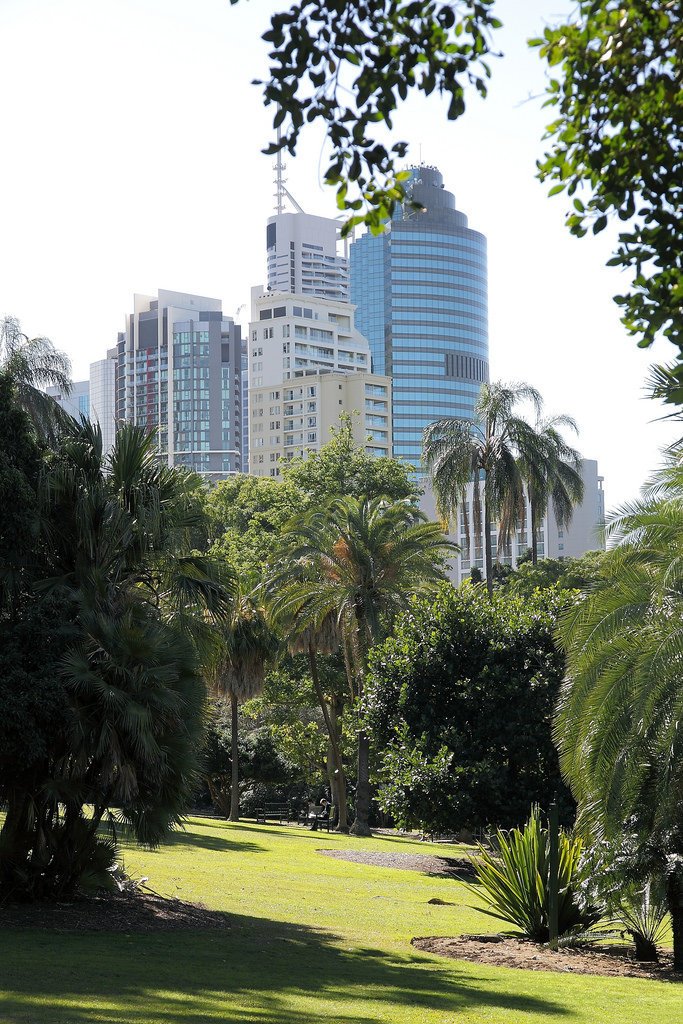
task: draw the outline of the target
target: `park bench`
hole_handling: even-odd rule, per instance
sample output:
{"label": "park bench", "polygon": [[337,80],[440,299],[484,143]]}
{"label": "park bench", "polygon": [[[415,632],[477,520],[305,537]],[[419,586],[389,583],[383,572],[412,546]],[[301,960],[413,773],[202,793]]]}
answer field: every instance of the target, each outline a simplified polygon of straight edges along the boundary
{"label": "park bench", "polygon": [[299,822],[303,824],[311,824],[315,819],[318,829],[326,828],[329,833],[330,830],[330,822],[333,816],[334,809],[331,804],[328,808],[329,813],[325,813],[325,809],[323,805],[318,805],[309,801],[307,808],[301,811],[299,818]]}
{"label": "park bench", "polygon": [[268,821],[277,821],[281,824],[297,821],[297,814],[291,804],[283,803],[266,803],[264,806],[257,808],[255,813],[257,823],[265,823]]}

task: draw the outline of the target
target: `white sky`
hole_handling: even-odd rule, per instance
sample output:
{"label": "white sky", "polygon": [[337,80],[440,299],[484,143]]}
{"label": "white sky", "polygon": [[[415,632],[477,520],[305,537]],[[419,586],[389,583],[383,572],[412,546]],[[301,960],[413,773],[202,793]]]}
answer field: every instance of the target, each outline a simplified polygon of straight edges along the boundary
{"label": "white sky", "polygon": [[[235,7],[221,0],[0,0],[0,84],[3,157],[0,166],[0,314],[16,314],[29,335],[45,334],[72,357],[75,378],[88,376],[88,364],[114,343],[134,294],[169,288],[220,297],[229,316],[249,301],[249,288],[265,279],[265,222],[273,207],[272,161],[259,152],[270,137],[270,116],[251,80],[264,72],[266,48],[260,39],[272,10],[285,8],[287,0],[243,0]],[[505,56],[493,62],[491,93],[485,102],[472,95],[467,114],[453,125],[445,120],[445,104],[437,97],[411,99],[395,122],[396,136],[411,142],[410,158],[436,164],[472,227],[489,236],[491,378],[528,380],[544,394],[547,413],[568,412],[580,422],[579,449],[599,462],[610,508],[634,496],[659,459],[659,449],[678,435],[673,425],[652,422],[661,410],[642,395],[649,363],[671,359],[674,349],[665,343],[645,353],[624,333],[612,297],[622,286],[618,272],[606,269],[610,238],[574,240],[563,227],[564,197],[549,198],[533,174],[549,112],[540,108],[545,73],[538,57],[524,43],[568,9],[562,0],[496,0],[505,27],[496,39]],[[325,164],[321,133],[315,130],[295,160],[288,160],[288,187],[308,212],[335,217],[334,193],[320,183]],[[248,309],[235,318],[246,324]]]}

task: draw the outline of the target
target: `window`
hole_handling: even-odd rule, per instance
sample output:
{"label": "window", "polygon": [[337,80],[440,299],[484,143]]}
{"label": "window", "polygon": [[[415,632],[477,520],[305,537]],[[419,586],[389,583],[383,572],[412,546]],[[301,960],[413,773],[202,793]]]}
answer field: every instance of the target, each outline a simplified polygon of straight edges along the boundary
{"label": "window", "polygon": [[290,336],[290,324],[286,324],[282,326],[282,334],[283,338],[289,338]]}
{"label": "window", "polygon": [[276,401],[280,399],[280,391],[271,391],[269,394],[269,400],[274,401]]}
{"label": "window", "polygon": [[280,318],[286,316],[286,307],[277,307],[273,309],[273,318]]}
{"label": "window", "polygon": [[272,318],[272,309],[262,309],[260,312],[260,320],[266,320]]}

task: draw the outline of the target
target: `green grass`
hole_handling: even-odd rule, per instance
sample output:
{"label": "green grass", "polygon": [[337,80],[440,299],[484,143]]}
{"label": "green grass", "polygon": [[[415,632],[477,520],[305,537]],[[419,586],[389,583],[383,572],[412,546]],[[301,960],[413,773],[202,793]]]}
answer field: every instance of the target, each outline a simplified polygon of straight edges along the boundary
{"label": "green grass", "polygon": [[[445,849],[394,838],[362,840],[295,829],[192,819],[170,845],[155,853],[131,849],[126,853],[126,867],[133,875],[149,875],[149,885],[159,893],[198,902],[230,915],[230,927],[223,931],[115,935],[0,931],[0,1024],[204,1024],[311,1024],[326,1020],[347,1024],[505,1024],[544,1022],[563,1024],[683,1024],[683,989],[676,984],[491,968],[419,954],[409,945],[411,936],[492,930],[496,924],[467,906],[472,901],[459,882],[412,872],[370,867],[318,856],[317,848],[340,848],[443,853]],[[457,906],[433,906],[426,901],[435,896],[455,902]]]}

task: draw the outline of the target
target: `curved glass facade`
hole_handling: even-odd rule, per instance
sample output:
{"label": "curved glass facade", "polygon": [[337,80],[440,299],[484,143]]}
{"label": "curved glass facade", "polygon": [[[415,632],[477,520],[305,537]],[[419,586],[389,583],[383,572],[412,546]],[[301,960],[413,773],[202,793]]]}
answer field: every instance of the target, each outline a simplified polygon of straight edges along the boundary
{"label": "curved glass facade", "polygon": [[488,380],[487,250],[485,236],[468,228],[466,216],[455,208],[454,195],[444,189],[442,175],[435,167],[413,167],[410,188],[413,199],[421,204],[424,212],[407,211],[393,220],[386,234],[377,237],[367,234],[352,244],[350,252],[350,299],[357,307],[355,324],[371,345],[373,371],[393,377],[393,452],[419,468],[423,428],[439,416],[472,417],[481,382]]}

